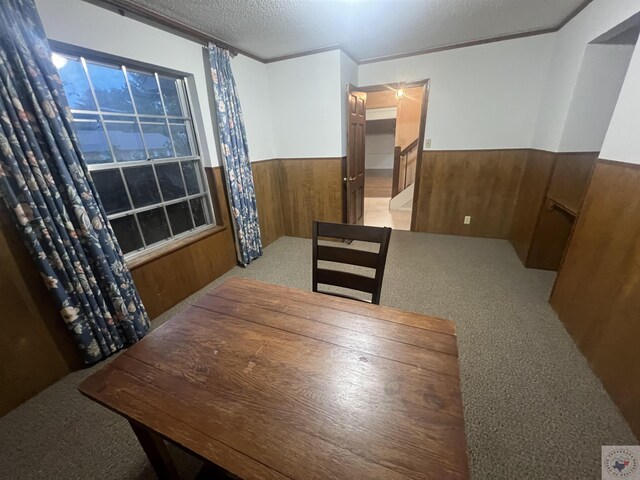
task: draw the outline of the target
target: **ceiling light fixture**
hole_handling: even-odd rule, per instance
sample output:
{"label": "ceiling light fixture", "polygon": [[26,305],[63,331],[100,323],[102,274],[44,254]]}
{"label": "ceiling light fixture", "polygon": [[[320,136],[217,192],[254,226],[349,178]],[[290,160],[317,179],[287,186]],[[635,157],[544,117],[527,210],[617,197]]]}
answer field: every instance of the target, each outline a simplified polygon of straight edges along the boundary
{"label": "ceiling light fixture", "polygon": [[404,89],[401,88],[401,89],[396,90],[396,92],[395,94],[397,99],[404,97],[405,93]]}

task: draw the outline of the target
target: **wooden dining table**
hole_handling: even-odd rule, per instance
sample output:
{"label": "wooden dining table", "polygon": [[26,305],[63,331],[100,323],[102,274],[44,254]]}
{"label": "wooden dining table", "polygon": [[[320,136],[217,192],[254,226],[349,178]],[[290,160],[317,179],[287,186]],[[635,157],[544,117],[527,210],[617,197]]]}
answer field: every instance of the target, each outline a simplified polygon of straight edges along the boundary
{"label": "wooden dining table", "polygon": [[386,307],[234,277],[195,302],[81,383],[81,393],[128,419],[159,478],[179,478],[166,446],[167,441],[242,479],[468,479],[468,467],[455,328],[451,321]]}

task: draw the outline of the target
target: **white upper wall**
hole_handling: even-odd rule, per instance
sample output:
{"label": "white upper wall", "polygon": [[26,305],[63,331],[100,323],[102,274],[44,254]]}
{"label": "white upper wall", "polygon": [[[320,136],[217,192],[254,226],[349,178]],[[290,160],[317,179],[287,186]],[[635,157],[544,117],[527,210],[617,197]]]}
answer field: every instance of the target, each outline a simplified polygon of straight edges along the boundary
{"label": "white upper wall", "polygon": [[273,122],[274,142],[276,158],[337,157],[342,155],[342,105],[340,101],[341,89],[341,53],[338,49],[326,52],[267,64],[269,82],[271,117]]}
{"label": "white upper wall", "polygon": [[[574,110],[591,87],[579,80],[581,68],[592,68],[586,44],[640,10],[640,0],[595,0],[557,33],[498,42],[357,66],[343,52],[336,50],[264,65],[241,55],[231,60],[246,123],[250,154],[252,161],[273,158],[337,157],[346,154],[346,85],[353,82],[359,86],[431,79],[425,139],[432,139],[432,149],[487,149],[532,147],[554,151],[597,150],[596,143],[600,142],[607,112],[611,111],[611,96],[597,95],[590,107]],[[193,76],[191,92],[195,102],[195,112],[205,165],[217,165],[215,132],[208,95],[209,70],[200,44],[80,0],[35,0],[48,38],[106,53],[184,72]],[[640,57],[636,50],[604,141],[602,157],[640,163],[640,136],[633,130],[640,115]],[[612,93],[622,77],[603,75],[600,80]],[[607,71],[624,62],[624,53],[607,57]]]}
{"label": "white upper wall", "polygon": [[602,146],[634,49],[634,45],[614,45],[592,44],[587,46],[569,108],[563,131],[559,150],[567,152],[590,151],[600,152]]}
{"label": "white upper wall", "polygon": [[359,69],[359,86],[431,79],[425,139],[431,139],[433,149],[481,149],[524,148],[530,146],[535,121],[553,46],[553,34],[528,37],[361,65]]}
{"label": "white upper wall", "polygon": [[633,54],[622,89],[609,126],[601,152],[600,158],[625,162],[640,164],[640,138],[638,126],[640,122],[640,48],[636,48]]}
{"label": "white upper wall", "polygon": [[[341,156],[345,150],[342,99],[346,97],[346,83],[357,83],[357,65],[338,49],[323,53],[265,65],[240,54],[232,60],[232,67],[238,90],[247,132],[250,159],[254,161],[276,158],[332,157]],[[218,165],[215,130],[208,95],[209,72],[201,44],[80,0],[35,0],[48,38],[81,47],[187,73],[193,76],[192,97],[197,97],[196,116],[202,118],[198,129],[205,165]]]}
{"label": "white upper wall", "polygon": [[274,132],[271,114],[270,94],[268,76],[268,65],[239,54],[231,60],[233,74],[237,87],[247,134],[247,139],[249,146],[249,157],[251,162],[276,158],[274,142]]}
{"label": "white upper wall", "polygon": [[394,163],[395,135],[392,131],[388,133],[367,133],[365,137],[365,169],[393,169]]}
{"label": "white upper wall", "polygon": [[558,32],[554,34],[556,38],[554,52],[544,87],[544,95],[541,103],[533,140],[533,147],[553,151],[559,150],[565,123],[567,119],[569,107],[577,81],[583,57],[587,44],[640,10],[640,0],[594,0],[589,5]]}
{"label": "white upper wall", "polygon": [[205,165],[218,165],[214,130],[207,92],[208,71],[205,67],[202,45],[178,36],[80,0],[36,0],[37,7],[48,38],[81,47],[187,73],[193,75],[196,92],[190,89],[191,98],[197,97],[195,116],[200,116],[202,120],[198,129],[203,157]]}

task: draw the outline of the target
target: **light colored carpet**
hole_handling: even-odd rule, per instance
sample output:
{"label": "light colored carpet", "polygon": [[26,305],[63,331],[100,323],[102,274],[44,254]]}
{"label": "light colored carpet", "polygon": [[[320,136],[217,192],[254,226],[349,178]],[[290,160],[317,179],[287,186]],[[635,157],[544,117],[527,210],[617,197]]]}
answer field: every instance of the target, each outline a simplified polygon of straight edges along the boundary
{"label": "light colored carpet", "polygon": [[[474,479],[600,479],[600,445],[638,443],[547,302],[554,277],[552,272],[524,269],[507,241],[433,235],[393,231],[382,294],[382,304],[454,320],[457,325],[470,467]],[[152,471],[125,420],[81,396],[75,388],[99,366],[69,375],[0,420],[0,477],[11,479],[153,479]],[[155,327],[230,276],[243,276],[303,289],[311,289],[311,241],[284,237],[267,248],[264,256],[245,269],[236,268],[154,321]],[[191,475],[199,467],[199,462],[174,448],[181,471]]]}

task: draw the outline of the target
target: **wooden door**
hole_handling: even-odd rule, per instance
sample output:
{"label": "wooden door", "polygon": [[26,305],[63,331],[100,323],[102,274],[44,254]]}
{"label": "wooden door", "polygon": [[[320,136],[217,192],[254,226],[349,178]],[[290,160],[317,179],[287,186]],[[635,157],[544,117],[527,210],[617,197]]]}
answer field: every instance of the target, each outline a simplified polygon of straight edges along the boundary
{"label": "wooden door", "polygon": [[366,92],[355,91],[350,88],[348,94],[348,125],[347,138],[348,148],[345,175],[343,179],[346,193],[346,224],[363,224],[364,220],[365,144],[366,106]]}

